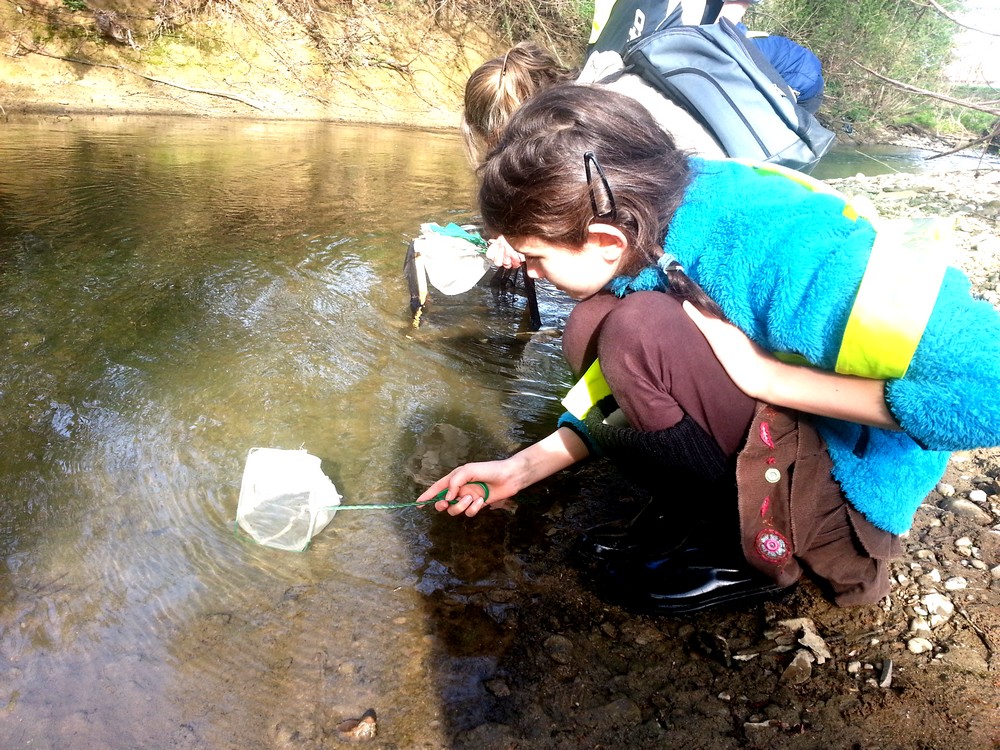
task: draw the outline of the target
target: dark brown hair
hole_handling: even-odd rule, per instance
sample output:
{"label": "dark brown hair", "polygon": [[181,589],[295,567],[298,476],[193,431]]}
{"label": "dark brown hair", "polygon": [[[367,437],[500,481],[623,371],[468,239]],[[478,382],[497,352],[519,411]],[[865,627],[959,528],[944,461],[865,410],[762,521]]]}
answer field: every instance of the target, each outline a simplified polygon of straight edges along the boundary
{"label": "dark brown hair", "polygon": [[[671,136],[660,128],[646,109],[632,98],[601,88],[561,83],[538,93],[516,112],[480,169],[479,205],[487,235],[504,235],[509,239],[536,237],[566,247],[580,247],[585,241],[589,225],[596,222],[612,224],[624,233],[629,245],[621,270],[631,275],[660,259],[668,226],[685,193],[690,177],[687,155],[677,148]],[[671,291],[715,313],[719,309],[676,265],[667,272]],[[604,179],[593,169],[588,184],[584,156],[590,151],[603,171]]]}

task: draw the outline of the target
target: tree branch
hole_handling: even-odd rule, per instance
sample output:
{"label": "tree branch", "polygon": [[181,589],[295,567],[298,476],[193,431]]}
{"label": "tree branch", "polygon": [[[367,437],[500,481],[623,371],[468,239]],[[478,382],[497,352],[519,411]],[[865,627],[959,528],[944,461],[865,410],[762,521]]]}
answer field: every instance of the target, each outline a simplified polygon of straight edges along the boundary
{"label": "tree branch", "polygon": [[1000,109],[983,106],[983,104],[959,99],[901,82],[878,73],[862,64],[856,60],[852,60],[853,63],[870,74],[902,90],[934,98],[952,104],[983,112],[1000,117]]}
{"label": "tree branch", "polygon": [[[1000,32],[996,32],[988,31],[978,26],[974,26],[967,24],[960,20],[950,13],[935,0],[926,0],[927,4],[943,16],[957,25],[963,28],[975,31],[992,36],[1000,36]],[[915,4],[928,7],[922,3],[917,2]]]}
{"label": "tree branch", "polygon": [[995,138],[1000,134],[1000,119],[998,119],[986,133],[977,139],[956,147],[948,151],[936,154],[927,158],[927,161],[957,153],[966,149],[986,143],[992,143]]}

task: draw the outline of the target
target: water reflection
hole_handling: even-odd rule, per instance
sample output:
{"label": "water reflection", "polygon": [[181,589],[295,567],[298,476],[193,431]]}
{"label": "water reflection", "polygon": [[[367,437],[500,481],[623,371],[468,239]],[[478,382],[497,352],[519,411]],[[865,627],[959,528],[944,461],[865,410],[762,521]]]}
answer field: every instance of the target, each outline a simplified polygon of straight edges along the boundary
{"label": "water reflection", "polygon": [[[441,591],[498,582],[491,555],[502,556],[506,523],[500,515],[478,526],[481,543],[456,556],[469,531],[420,511],[342,513],[305,555],[255,548],[232,529],[242,463],[250,446],[303,447],[314,452],[349,503],[411,500],[418,486],[407,474],[408,461],[432,426],[446,421],[477,435],[474,458],[498,455],[548,430],[568,380],[555,339],[524,336],[524,299],[479,288],[457,298],[437,298],[423,328],[411,330],[401,264],[406,242],[425,220],[470,220],[473,178],[456,135],[324,124],[208,123],[192,120],[83,118],[69,123],[44,120],[5,123],[0,149],[0,437],[5,448],[0,458],[0,656],[11,678],[0,687],[0,733],[16,745],[67,748],[157,746],[268,746],[290,735],[322,737],[333,723],[375,706],[390,737],[401,746],[441,745],[455,728],[445,717],[490,668],[493,636],[454,649],[453,600],[439,611],[432,604]],[[543,318],[559,326],[566,301],[542,289]],[[496,635],[497,621],[486,614],[481,635]]]}
{"label": "water reflection", "polygon": [[945,156],[939,151],[877,144],[861,146],[852,146],[845,144],[836,144],[821,160],[813,171],[812,176],[822,180],[850,177],[860,174],[871,176],[898,173],[919,173],[933,171],[970,171],[997,167],[997,156],[982,154],[982,148],[966,150]]}

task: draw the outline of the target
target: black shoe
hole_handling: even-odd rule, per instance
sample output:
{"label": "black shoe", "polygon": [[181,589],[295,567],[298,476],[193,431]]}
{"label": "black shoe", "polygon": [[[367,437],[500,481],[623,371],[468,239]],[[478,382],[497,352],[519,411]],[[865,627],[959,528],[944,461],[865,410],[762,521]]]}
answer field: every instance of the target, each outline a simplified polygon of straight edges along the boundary
{"label": "black shoe", "polygon": [[670,614],[683,614],[726,604],[742,603],[776,596],[792,589],[777,585],[774,581],[752,568],[744,561],[706,549],[690,541],[662,557],[643,560],[624,559],[611,564],[598,578],[598,586],[604,598],[627,608],[649,613]]}
{"label": "black shoe", "polygon": [[618,520],[596,526],[583,532],[574,547],[575,554],[585,563],[591,565],[605,565],[625,559],[646,559],[664,557],[685,544],[691,531],[683,524],[678,524],[672,516],[668,515],[670,507],[661,502],[651,501],[634,518]]}

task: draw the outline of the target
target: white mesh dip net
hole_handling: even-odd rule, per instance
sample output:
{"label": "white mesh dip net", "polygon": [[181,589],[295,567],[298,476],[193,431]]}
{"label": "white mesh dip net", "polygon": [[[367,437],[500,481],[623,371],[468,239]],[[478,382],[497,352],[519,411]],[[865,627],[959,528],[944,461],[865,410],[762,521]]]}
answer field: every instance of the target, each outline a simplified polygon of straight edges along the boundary
{"label": "white mesh dip net", "polygon": [[238,526],[260,544],[279,549],[298,551],[306,549],[312,538],[327,526],[335,514],[341,498],[331,480],[322,472],[320,459],[303,450],[290,450],[254,447],[249,451],[242,479],[236,519]]}

